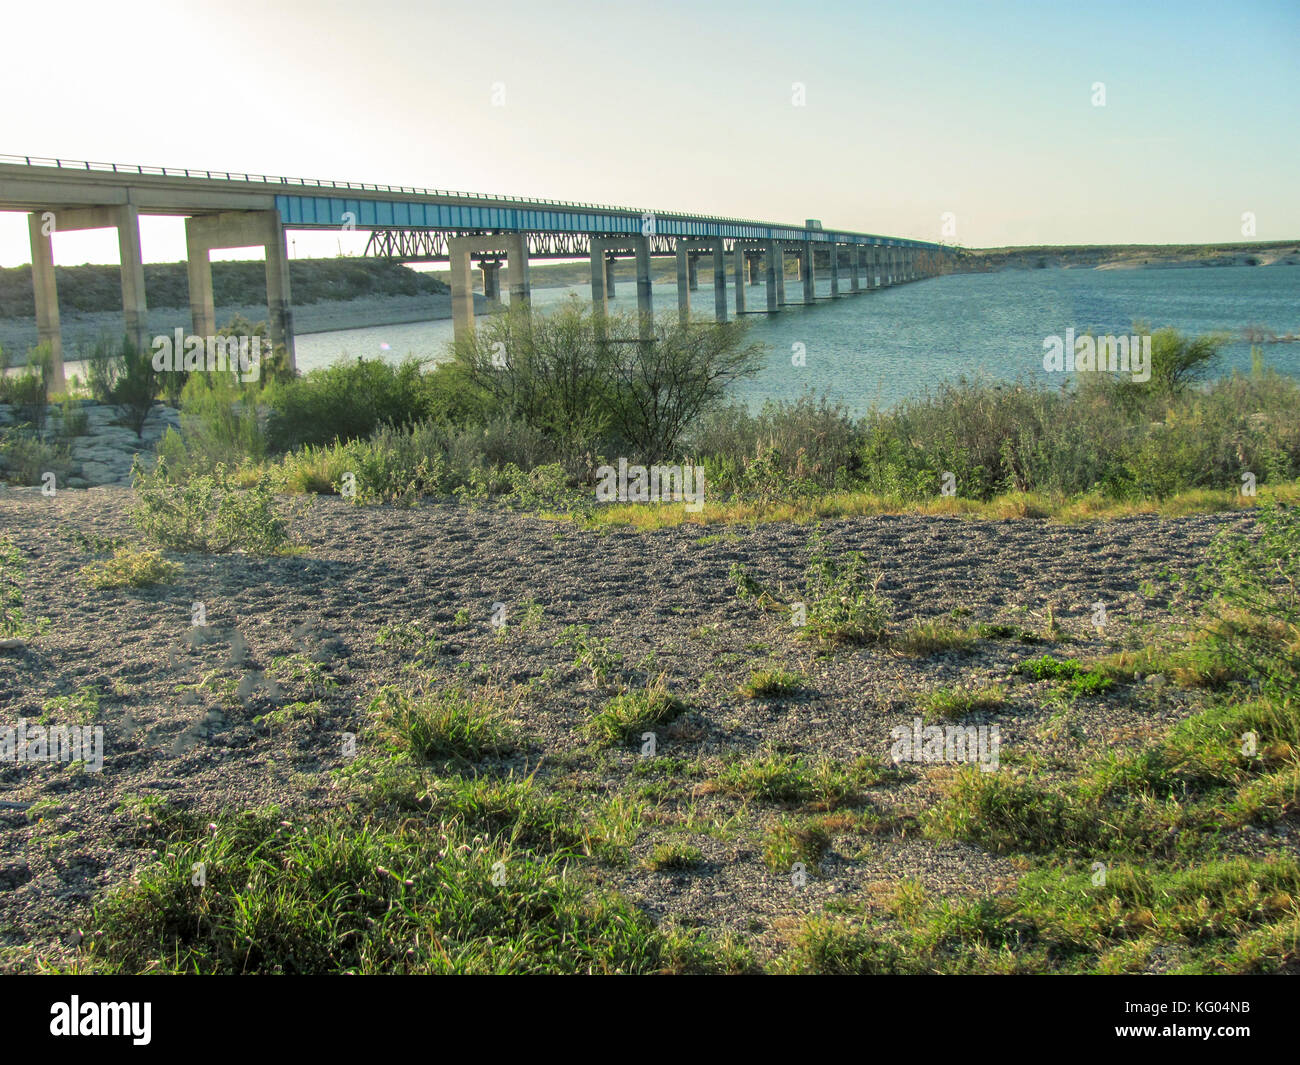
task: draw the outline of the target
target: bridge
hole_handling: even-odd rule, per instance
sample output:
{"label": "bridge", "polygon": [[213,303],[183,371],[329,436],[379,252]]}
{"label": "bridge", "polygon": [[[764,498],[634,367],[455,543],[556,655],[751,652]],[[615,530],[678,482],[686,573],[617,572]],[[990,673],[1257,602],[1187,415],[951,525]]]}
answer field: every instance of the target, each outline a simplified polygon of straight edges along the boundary
{"label": "bridge", "polygon": [[[830,298],[875,290],[927,277],[944,270],[958,250],[944,245],[862,233],[830,231],[813,219],[797,225],[572,202],[261,175],[0,155],[0,211],[28,212],[38,336],[53,352],[58,389],[64,387],[62,346],[52,240],[53,233],[99,228],[117,228],[126,332],[142,351],[151,348],[138,221],[141,214],[185,216],[188,273],[194,336],[216,333],[210,254],[212,250],[261,246],[265,250],[268,321],[273,342],[285,345],[293,366],[294,346],[286,230],[368,230],[367,254],[410,261],[445,261],[450,263],[453,323],[458,338],[474,328],[474,262],[479,265],[485,297],[500,302],[501,264],[506,263],[511,304],[529,304],[529,260],[590,258],[593,304],[603,314],[614,289],[614,265],[619,257],[634,258],[639,314],[652,315],[651,257],[676,257],[679,314],[688,321],[701,257],[712,261],[715,321],[728,320],[727,267],[734,269],[735,314],[747,313],[746,288],[761,268],[766,287],[765,311],[817,301],[816,274],[820,264],[828,270]],[[800,300],[786,300],[786,256],[798,261]]]}

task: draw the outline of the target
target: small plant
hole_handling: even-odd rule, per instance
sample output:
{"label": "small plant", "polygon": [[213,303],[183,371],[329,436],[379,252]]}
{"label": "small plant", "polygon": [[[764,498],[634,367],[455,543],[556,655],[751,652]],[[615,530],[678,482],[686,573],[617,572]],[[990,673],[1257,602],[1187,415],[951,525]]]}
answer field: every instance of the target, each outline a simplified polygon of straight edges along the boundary
{"label": "small plant", "polygon": [[518,737],[501,704],[483,695],[471,695],[459,688],[417,695],[387,684],[373,698],[369,708],[390,743],[420,761],[459,760],[476,761],[488,756],[505,754],[517,748]]}
{"label": "small plant", "polygon": [[753,671],[748,679],[740,686],[739,694],[751,699],[777,697],[792,694],[802,689],[806,678],[801,674],[776,669]]}
{"label": "small plant", "polygon": [[775,872],[788,872],[796,862],[804,864],[808,871],[813,871],[830,847],[831,839],[825,828],[815,822],[802,822],[784,817],[768,830],[765,837],[763,854],[765,863]]}
{"label": "small plant", "polygon": [[261,473],[250,487],[242,491],[224,465],[219,464],[211,474],[195,474],[179,485],[169,481],[166,462],[161,457],[154,471],[146,471],[137,460],[132,472],[138,503],[131,516],[143,533],[165,549],[218,554],[237,550],[266,555],[283,552],[291,546],[288,520],[277,513],[269,476]]}
{"label": "small plant", "polygon": [[686,871],[699,866],[703,860],[702,852],[696,847],[679,842],[671,842],[657,846],[646,860],[646,868],[655,871]]}
{"label": "small plant", "polygon": [[1063,689],[1067,694],[1078,696],[1089,696],[1101,694],[1113,687],[1114,679],[1098,666],[1088,667],[1075,659],[1058,660],[1047,655],[1025,661],[1018,664],[1013,671],[1040,680],[1056,680],[1064,682]]}
{"label": "small plant", "polygon": [[312,699],[319,699],[338,686],[338,681],[328,674],[322,665],[314,661],[300,651],[291,655],[278,657],[272,660],[268,672],[277,679],[302,685]]}
{"label": "small plant", "polygon": [[30,628],[23,620],[23,594],[20,582],[25,569],[23,556],[7,534],[0,537],[0,639],[22,639],[28,635]]}
{"label": "small plant", "polygon": [[892,605],[876,591],[884,573],[868,577],[864,558],[857,551],[838,559],[830,554],[822,537],[818,534],[812,538],[805,578],[805,600],[807,604],[807,624],[802,631],[809,637],[828,643],[864,644],[880,640],[886,635],[888,619],[892,613]]}
{"label": "small plant", "polygon": [[610,699],[601,711],[590,719],[587,731],[606,743],[625,743],[639,738],[643,732],[668,724],[684,711],[685,704],[667,691],[663,677],[640,691],[627,692]]}
{"label": "small plant", "polygon": [[111,559],[92,562],[81,569],[81,574],[94,589],[111,589],[127,587],[138,588],[174,583],[182,571],[181,565],[166,560],[160,551],[118,548]]}
{"label": "small plant", "polygon": [[411,660],[407,664],[414,667],[427,666],[435,661],[439,653],[441,641],[437,633],[428,629],[419,622],[391,623],[380,628],[375,637],[376,646],[389,649],[396,654],[407,657]]}
{"label": "small plant", "polygon": [[100,709],[100,696],[94,688],[83,687],[71,695],[59,696],[45,701],[42,705],[42,713],[37,723],[41,725],[58,724],[89,724],[98,717]]}
{"label": "small plant", "polygon": [[995,685],[979,689],[955,688],[939,688],[918,699],[918,708],[929,715],[948,720],[957,721],[973,714],[998,710],[1006,704],[1005,691],[1000,687]]}
{"label": "small plant", "polygon": [[559,645],[569,647],[575,652],[574,667],[589,669],[594,687],[606,687],[622,668],[623,654],[609,650],[610,638],[606,637],[598,641],[591,638],[588,626],[574,626],[565,627],[559,638]]}

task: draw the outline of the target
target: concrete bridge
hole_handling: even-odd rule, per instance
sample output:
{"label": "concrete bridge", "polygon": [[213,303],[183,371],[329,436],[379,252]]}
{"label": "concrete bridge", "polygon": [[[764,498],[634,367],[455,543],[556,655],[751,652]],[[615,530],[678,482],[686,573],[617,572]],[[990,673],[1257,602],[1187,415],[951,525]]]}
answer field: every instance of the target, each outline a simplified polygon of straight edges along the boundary
{"label": "concrete bridge", "polygon": [[[892,286],[941,272],[957,251],[949,246],[869,234],[831,231],[812,219],[802,226],[588,204],[390,186],[0,155],[0,210],[28,212],[38,335],[53,351],[58,385],[63,388],[63,359],[52,245],[53,233],[98,228],[117,228],[126,332],[143,351],[151,347],[138,220],[141,214],[185,216],[193,335],[206,336],[216,332],[210,257],[211,250],[260,246],[265,250],[268,320],[273,342],[285,345],[292,365],[294,350],[286,229],[370,231],[366,254],[412,261],[447,261],[450,265],[454,329],[459,338],[474,327],[474,262],[479,265],[485,297],[500,301],[500,265],[507,265],[511,304],[529,304],[529,260],[590,257],[593,302],[602,314],[614,289],[614,264],[619,257],[634,258],[639,313],[653,314],[650,261],[653,256],[676,257],[679,314],[689,319],[700,258],[712,262],[714,319],[728,320],[726,277],[729,262],[735,274],[735,314],[747,313],[746,290],[760,268],[767,287],[763,312],[816,301],[816,271],[827,269],[831,298]],[[798,260],[800,299],[786,300],[786,256]]]}

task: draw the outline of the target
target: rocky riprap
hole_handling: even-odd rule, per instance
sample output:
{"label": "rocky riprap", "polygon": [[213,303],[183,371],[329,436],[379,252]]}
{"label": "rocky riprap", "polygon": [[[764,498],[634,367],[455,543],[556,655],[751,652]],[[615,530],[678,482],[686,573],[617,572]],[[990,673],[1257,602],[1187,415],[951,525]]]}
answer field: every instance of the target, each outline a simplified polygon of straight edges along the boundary
{"label": "rocky riprap", "polygon": [[[152,457],[156,445],[169,427],[180,430],[179,411],[157,402],[145,422],[141,434],[122,424],[122,414],[116,407],[92,402],[82,402],[80,408],[86,418],[86,432],[70,439],[70,464],[57,482],[57,487],[84,488],[106,485],[128,485],[133,461],[137,453]],[[53,441],[61,431],[61,408],[52,404],[48,411],[45,439]],[[15,426],[20,422],[19,413],[11,406],[0,404],[0,431]],[[6,462],[4,454],[0,452],[0,481],[5,480]]]}

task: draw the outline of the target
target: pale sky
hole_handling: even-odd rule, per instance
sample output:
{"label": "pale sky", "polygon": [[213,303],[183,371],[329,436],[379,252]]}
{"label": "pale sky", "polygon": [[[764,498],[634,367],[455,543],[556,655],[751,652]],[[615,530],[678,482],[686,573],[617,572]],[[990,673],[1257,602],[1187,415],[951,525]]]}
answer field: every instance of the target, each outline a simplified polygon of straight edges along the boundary
{"label": "pale sky", "polygon": [[[1257,240],[1300,239],[1300,4],[1293,0],[1217,2],[943,3],[932,0],[678,3],[672,0],[445,3],[440,0],[184,0],[179,2],[51,0],[6,7],[0,152],[529,195],[792,222],[815,216],[832,228],[938,241],[945,211],[956,216],[956,241],[972,248],[1013,244],[1229,242],[1243,240],[1242,214],[1254,213]],[[117,262],[115,237],[108,232],[56,235],[58,263]],[[141,232],[147,261],[177,261],[185,253],[180,220],[146,218]],[[24,216],[0,213],[0,266],[30,262]],[[340,236],[299,234],[296,254],[335,254]],[[1096,82],[1104,83],[1105,106],[1093,106]]]}

